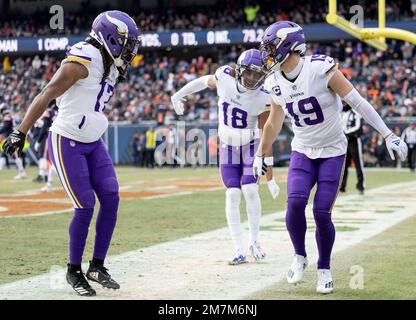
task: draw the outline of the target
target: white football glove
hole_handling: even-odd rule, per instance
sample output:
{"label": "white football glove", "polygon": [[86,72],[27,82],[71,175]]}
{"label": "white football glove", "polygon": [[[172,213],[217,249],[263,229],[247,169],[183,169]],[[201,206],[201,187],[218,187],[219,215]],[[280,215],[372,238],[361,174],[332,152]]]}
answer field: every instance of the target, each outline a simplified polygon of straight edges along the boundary
{"label": "white football glove", "polygon": [[41,144],[37,141],[34,146],[34,150],[37,152],[38,152],[40,145]]}
{"label": "white football glove", "polygon": [[408,150],[408,148],[405,142],[404,142],[398,137],[394,134],[392,133],[387,137],[385,139],[386,146],[387,148],[389,153],[392,160],[395,160],[395,157],[393,151],[397,152],[401,160],[404,161],[406,158]]}
{"label": "white football glove", "polygon": [[267,165],[265,162],[265,158],[266,157],[262,156],[255,155],[255,157],[253,163],[253,175],[258,178],[266,173],[267,169]]}
{"label": "white football glove", "polygon": [[270,192],[274,200],[275,199],[278,197],[280,190],[280,188],[275,181],[275,180],[273,177],[271,180],[267,181],[267,185]]}
{"label": "white football glove", "polygon": [[184,111],[184,102],[187,101],[183,98],[180,98],[174,95],[171,98],[171,100],[173,107],[175,111],[178,115],[183,115]]}

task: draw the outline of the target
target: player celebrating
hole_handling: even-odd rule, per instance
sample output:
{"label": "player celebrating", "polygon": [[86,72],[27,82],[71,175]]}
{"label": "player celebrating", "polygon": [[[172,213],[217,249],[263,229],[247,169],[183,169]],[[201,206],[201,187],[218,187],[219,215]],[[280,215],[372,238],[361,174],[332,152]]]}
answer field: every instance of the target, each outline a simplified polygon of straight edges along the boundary
{"label": "player celebrating", "polygon": [[[243,244],[243,239],[240,221],[240,206],[241,190],[246,201],[246,207],[250,230],[249,249],[255,260],[263,259],[265,255],[258,243],[259,226],[261,213],[261,205],[257,181],[252,175],[252,166],[254,155],[258,142],[258,122],[261,129],[268,116],[269,104],[267,92],[262,88],[265,74],[262,68],[262,61],[259,50],[253,49],[243,52],[238,59],[236,70],[229,66],[223,66],[217,69],[214,75],[207,75],[193,80],[172,96],[172,103],[177,114],[183,114],[184,110],[182,99],[188,95],[208,88],[217,89],[219,112],[219,128],[220,146],[219,150],[220,166],[222,180],[226,188],[226,215],[231,235],[237,252],[228,263],[234,265],[246,262],[246,251]],[[270,166],[267,175],[269,189],[275,199],[280,191],[273,177]],[[266,161],[269,166],[273,165],[272,151],[270,147],[267,154]]]}
{"label": "player celebrating", "polygon": [[69,244],[69,259],[67,281],[77,293],[83,296],[95,296],[95,291],[89,284],[82,272],[81,263],[90,222],[93,215],[96,194],[100,203],[100,207],[96,224],[96,236],[93,257],[86,275],[88,279],[99,283],[104,287],[116,289],[120,287],[111,277],[104,266],[104,262],[110,243],[116,222],[119,199],[118,184],[112,161],[104,144],[100,137],[109,126],[103,110],[113,94],[114,88],[119,76],[123,76],[137,52],[140,42],[138,29],[133,19],[126,13],[119,11],[106,11],[97,16],[93,23],[90,36],[86,41],[75,44],[67,53],[67,57],[62,63],[60,68],[50,82],[34,100],[30,106],[19,128],[9,136],[4,146],[5,153],[12,154],[22,150],[26,134],[31,126],[44,112],[51,100],[57,98],[58,115],[51,128],[48,139],[48,148],[54,165],[64,188],[75,207],[75,213],[69,228],[70,239]]}
{"label": "player celebrating", "polygon": [[407,146],[391,132],[374,109],[358,92],[342,74],[333,58],[323,55],[304,56],[306,48],[303,30],[299,25],[289,21],[281,21],[273,24],[267,28],[263,36],[260,48],[267,60],[267,68],[274,71],[265,81],[265,88],[271,93],[271,111],[263,131],[261,142],[257,151],[253,166],[255,175],[261,174],[265,156],[270,150],[273,142],[280,131],[286,114],[291,118],[294,136],[287,182],[288,199],[286,217],[286,224],[295,252],[295,257],[287,275],[288,283],[296,283],[301,280],[308,262],[305,247],[306,222],[305,209],[312,187],[317,183],[317,190],[314,198],[313,211],[316,227],[316,238],[319,255],[317,266],[318,274],[317,292],[328,293],[334,291],[330,269],[330,258],[335,236],[335,231],[331,218],[331,213],[338,191],[341,176],[343,172],[347,142],[342,130],[341,114],[342,106],[341,98],[356,111],[385,138],[388,151],[393,159],[393,151],[397,152],[402,160],[406,157]]}

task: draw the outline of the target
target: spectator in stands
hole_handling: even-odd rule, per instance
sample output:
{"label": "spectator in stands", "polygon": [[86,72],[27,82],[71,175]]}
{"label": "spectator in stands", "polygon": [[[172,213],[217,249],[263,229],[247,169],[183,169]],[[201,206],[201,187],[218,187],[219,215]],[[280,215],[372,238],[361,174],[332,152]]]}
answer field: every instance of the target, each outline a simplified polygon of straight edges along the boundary
{"label": "spectator in stands", "polygon": [[153,127],[149,127],[147,131],[146,132],[146,142],[145,146],[146,146],[145,150],[146,158],[146,167],[149,168],[153,168],[154,166],[154,157],[156,146],[156,133]]}
{"label": "spectator in stands", "polygon": [[140,133],[136,133],[134,136],[133,141],[132,151],[134,160],[134,165],[142,167],[144,167],[145,161],[145,146],[146,148],[145,141],[145,137],[144,135]]}
{"label": "spectator in stands", "polygon": [[244,11],[246,15],[246,20],[248,23],[252,23],[256,18],[256,16],[259,10],[260,10],[260,6],[258,4],[254,5],[253,3],[247,3],[249,4],[245,7]]}
{"label": "spectator in stands", "polygon": [[409,169],[413,172],[415,172],[416,156],[416,123],[411,123],[403,132],[401,138],[407,144],[408,148],[408,163]]}

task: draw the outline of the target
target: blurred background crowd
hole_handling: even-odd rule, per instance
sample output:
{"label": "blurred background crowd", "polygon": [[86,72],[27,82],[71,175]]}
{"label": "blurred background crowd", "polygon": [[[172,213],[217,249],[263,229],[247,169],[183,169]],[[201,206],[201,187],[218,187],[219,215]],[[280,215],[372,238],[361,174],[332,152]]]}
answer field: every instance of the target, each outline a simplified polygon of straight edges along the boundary
{"label": "blurred background crowd", "polygon": [[[241,52],[248,48],[240,45],[180,50],[143,50],[134,60],[125,82],[119,84],[105,111],[110,121],[133,124],[156,120],[158,126],[168,125],[177,119],[170,102],[170,96],[188,82],[202,75],[213,74],[218,67],[225,64],[233,65]],[[334,57],[340,64],[340,68],[383,118],[399,122],[403,119],[416,116],[416,49],[414,45],[395,40],[389,41],[388,51],[381,52],[358,41],[339,40],[334,42],[308,43],[308,54],[322,53]],[[158,32],[176,30],[189,30],[196,31],[208,28],[227,28],[247,26],[266,26],[274,21],[290,19],[302,25],[324,22],[327,11],[327,0],[308,1],[304,0],[279,2],[278,9],[275,1],[231,1],[220,1],[214,6],[184,6],[175,8],[164,5],[163,10],[157,9],[146,10],[131,8],[132,12],[142,31]],[[12,111],[16,124],[20,122],[29,104],[52,77],[64,57],[63,53],[29,56],[0,54],[0,109]],[[84,1],[80,13],[65,11],[65,30],[51,30],[42,15],[49,14],[41,10],[27,18],[10,9],[6,15],[0,11],[0,37],[28,37],[58,33],[86,35],[95,16],[106,8],[94,6],[95,1]],[[184,117],[180,118],[189,122],[214,123],[218,122],[218,113],[216,92],[206,90],[187,99]],[[364,127],[363,141],[366,165],[382,165],[385,157],[382,140],[378,134]],[[391,21],[411,19],[416,19],[416,0],[387,1],[387,20]],[[377,14],[377,1],[354,1],[347,0],[339,2],[338,11],[346,16],[351,15],[346,8],[358,3],[365,5],[366,19],[376,18]],[[134,140],[146,145],[144,132],[142,137],[136,136]],[[398,125],[395,129],[399,136],[402,129]]]}
{"label": "blurred background crowd", "polygon": [[[250,25],[254,27],[268,25],[278,20],[289,20],[304,24],[323,22],[328,11],[328,0],[322,0],[309,1],[305,0],[290,0],[277,3],[273,0],[251,1],[228,0],[218,2],[215,6],[209,5],[195,5],[178,8],[172,0],[170,4],[161,4],[151,9],[144,9],[138,5],[129,8],[129,12],[133,17],[142,31],[159,32],[177,30],[185,30],[196,31],[206,28],[225,28],[240,27]],[[70,35],[77,35],[84,34],[92,23],[95,16],[105,9],[109,9],[109,6],[97,6],[97,2],[89,1],[84,1],[78,12],[65,12],[65,30],[50,30],[48,22],[43,18],[49,14],[48,9],[38,9],[29,19],[21,15],[20,11],[10,11],[6,14],[0,12],[0,37],[9,37],[45,35],[60,33]],[[416,0],[396,0],[386,3],[386,18],[390,21],[412,19],[416,17]],[[338,12],[346,16],[350,16],[349,7],[358,4],[365,6],[366,19],[374,19],[377,15],[377,1],[346,0],[339,3]]]}

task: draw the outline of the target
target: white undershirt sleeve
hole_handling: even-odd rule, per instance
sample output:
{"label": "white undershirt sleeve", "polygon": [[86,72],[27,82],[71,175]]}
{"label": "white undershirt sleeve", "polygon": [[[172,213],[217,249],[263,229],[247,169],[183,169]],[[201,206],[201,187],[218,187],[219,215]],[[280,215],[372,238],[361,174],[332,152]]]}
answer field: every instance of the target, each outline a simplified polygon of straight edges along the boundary
{"label": "white undershirt sleeve", "polygon": [[354,87],[343,99],[346,103],[359,113],[365,120],[385,138],[387,136],[392,132],[386,125],[380,116],[367,100],[363,98],[357,90]]}
{"label": "white undershirt sleeve", "polygon": [[188,83],[182,88],[172,96],[172,98],[179,99],[183,98],[187,96],[196,92],[198,92],[208,88],[208,81],[211,75],[206,75],[201,77],[200,77],[191,81]]}

